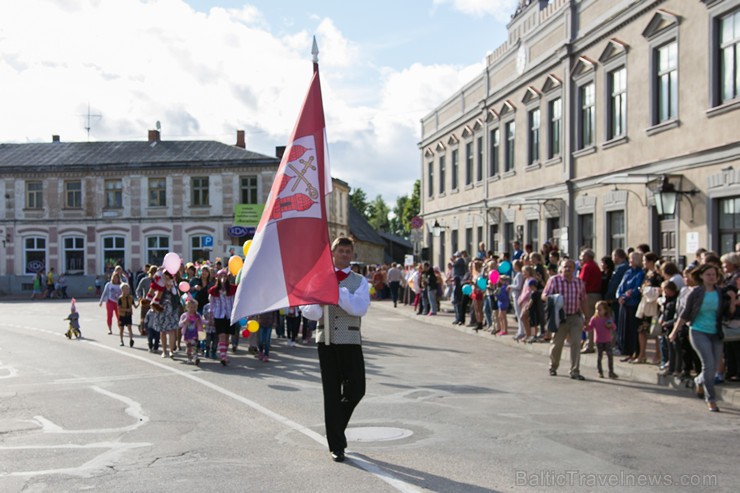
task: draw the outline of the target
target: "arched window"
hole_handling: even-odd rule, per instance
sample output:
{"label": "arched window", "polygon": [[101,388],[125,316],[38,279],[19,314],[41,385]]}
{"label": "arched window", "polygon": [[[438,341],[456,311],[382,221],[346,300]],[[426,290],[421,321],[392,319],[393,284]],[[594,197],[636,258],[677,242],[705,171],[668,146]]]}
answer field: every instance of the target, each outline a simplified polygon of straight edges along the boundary
{"label": "arched window", "polygon": [[28,237],[24,239],[24,272],[27,274],[36,274],[37,272],[46,270],[46,238],[42,237]]}

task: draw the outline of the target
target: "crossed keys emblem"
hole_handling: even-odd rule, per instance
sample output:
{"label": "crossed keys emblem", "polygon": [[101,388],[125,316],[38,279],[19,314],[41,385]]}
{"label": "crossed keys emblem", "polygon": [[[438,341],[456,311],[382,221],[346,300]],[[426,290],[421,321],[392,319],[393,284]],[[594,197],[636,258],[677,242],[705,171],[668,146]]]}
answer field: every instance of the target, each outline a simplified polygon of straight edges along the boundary
{"label": "crossed keys emblem", "polygon": [[313,185],[305,176],[305,175],[309,168],[313,170],[317,169],[313,163],[314,159],[314,156],[310,156],[308,160],[300,159],[299,162],[303,164],[303,168],[300,172],[293,164],[288,164],[288,167],[295,172],[295,175],[298,180],[294,182],[292,189],[291,187],[291,192],[295,192],[298,185],[301,181],[305,183],[307,187],[307,192],[311,199],[316,200],[319,194],[317,189]]}

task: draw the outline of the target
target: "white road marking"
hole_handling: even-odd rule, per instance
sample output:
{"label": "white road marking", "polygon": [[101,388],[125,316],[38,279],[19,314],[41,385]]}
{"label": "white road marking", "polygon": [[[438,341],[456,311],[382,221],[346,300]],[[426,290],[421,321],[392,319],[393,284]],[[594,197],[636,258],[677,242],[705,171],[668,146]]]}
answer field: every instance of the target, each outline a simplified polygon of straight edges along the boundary
{"label": "white road marking", "polygon": [[[119,351],[118,349],[95,342],[89,342],[89,344],[115,353],[124,356],[135,359],[174,373],[209,388],[249,407],[269,418],[308,437],[322,446],[326,446],[325,437],[306,427],[251,400],[192,374],[132,353]],[[418,493],[422,491],[417,488],[397,478],[387,471],[372,463],[358,457],[348,452],[345,456],[363,469],[394,488],[404,493]]]}
{"label": "white road marking", "polygon": [[2,362],[0,362],[0,370],[4,370],[8,372],[6,375],[0,375],[0,379],[4,379],[16,377],[18,375],[18,371],[13,367],[5,365],[2,365]]}
{"label": "white road marking", "polygon": [[126,397],[95,386],[90,387],[97,392],[122,402],[128,405],[124,412],[134,419],[134,424],[128,426],[117,428],[86,429],[84,430],[71,430],[65,429],[42,416],[35,416],[34,418],[42,427],[43,433],[58,433],[79,434],[120,433],[133,431],[149,422],[150,418],[144,414],[141,404]]}

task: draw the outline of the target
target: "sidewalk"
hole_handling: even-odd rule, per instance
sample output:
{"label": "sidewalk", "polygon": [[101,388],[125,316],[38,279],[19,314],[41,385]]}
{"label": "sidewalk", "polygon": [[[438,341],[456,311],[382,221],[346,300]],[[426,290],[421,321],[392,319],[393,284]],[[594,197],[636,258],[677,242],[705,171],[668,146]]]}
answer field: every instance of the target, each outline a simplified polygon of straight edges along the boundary
{"label": "sidewalk", "polygon": [[[388,300],[379,301],[373,300],[371,306],[429,324],[464,333],[472,337],[486,338],[496,343],[516,348],[520,350],[534,352],[542,355],[542,372],[543,378],[547,377],[548,359],[550,344],[546,343],[537,343],[529,344],[521,342],[517,343],[513,338],[516,333],[516,327],[513,323],[513,317],[509,315],[509,336],[492,336],[486,329],[476,333],[472,327],[453,325],[454,315],[447,311],[449,302],[439,311],[437,316],[427,316],[417,315],[412,306],[399,304],[397,308],[393,307],[392,302]],[[619,357],[615,357],[614,362],[615,371],[619,376],[620,380],[651,384],[664,389],[673,389],[678,392],[693,393],[693,389],[686,386],[686,382],[681,382],[678,378],[659,375],[659,371],[656,365],[648,364],[631,364],[619,362]],[[718,399],[735,406],[740,406],[740,383],[725,383],[715,386]],[[588,379],[598,378],[596,372],[596,354],[582,354],[580,360],[581,373]],[[655,342],[650,340],[647,356],[649,362],[654,354],[649,348],[654,347]],[[562,353],[562,361],[570,361],[568,349],[564,349]],[[566,366],[561,362],[561,367]]]}

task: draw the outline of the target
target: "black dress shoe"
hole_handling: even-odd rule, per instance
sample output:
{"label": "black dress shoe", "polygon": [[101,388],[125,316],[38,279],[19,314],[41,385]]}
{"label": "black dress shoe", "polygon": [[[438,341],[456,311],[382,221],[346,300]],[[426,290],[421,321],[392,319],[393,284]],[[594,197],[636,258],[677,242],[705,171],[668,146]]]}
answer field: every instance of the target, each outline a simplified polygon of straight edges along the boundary
{"label": "black dress shoe", "polygon": [[333,461],[338,462],[343,462],[345,459],[345,455],[343,450],[338,450],[340,451],[331,451],[331,456]]}
{"label": "black dress shoe", "polygon": [[583,381],[587,380],[582,375],[578,374],[574,374],[570,376],[570,378],[576,380]]}

